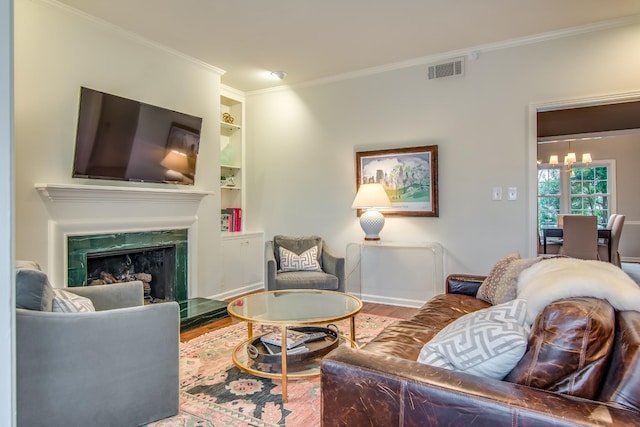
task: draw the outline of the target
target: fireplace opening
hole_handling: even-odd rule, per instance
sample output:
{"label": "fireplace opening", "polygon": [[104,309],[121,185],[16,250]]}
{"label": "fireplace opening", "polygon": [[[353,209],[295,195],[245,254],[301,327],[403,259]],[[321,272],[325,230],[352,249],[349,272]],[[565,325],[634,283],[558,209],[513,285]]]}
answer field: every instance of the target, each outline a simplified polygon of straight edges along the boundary
{"label": "fireplace opening", "polygon": [[139,249],[105,251],[97,253],[87,253],[87,285],[107,285],[113,283],[139,280],[143,282],[144,288],[144,298],[146,303],[152,303],[176,300],[176,245],[171,245]]}

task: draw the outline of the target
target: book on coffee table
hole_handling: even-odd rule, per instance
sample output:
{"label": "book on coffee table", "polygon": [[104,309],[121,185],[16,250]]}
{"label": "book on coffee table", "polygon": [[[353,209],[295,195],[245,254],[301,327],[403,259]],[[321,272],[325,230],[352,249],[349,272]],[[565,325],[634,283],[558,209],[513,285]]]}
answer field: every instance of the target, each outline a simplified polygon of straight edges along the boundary
{"label": "book on coffee table", "polygon": [[[281,346],[270,344],[263,342],[263,345],[270,355],[281,355]],[[299,345],[297,347],[287,350],[288,355],[298,354],[301,353],[308,352],[309,348],[303,345]]]}
{"label": "book on coffee table", "polygon": [[[302,332],[291,330],[287,330],[287,350],[291,349],[311,340],[319,339],[318,334],[309,334]],[[260,340],[264,343],[270,344],[281,347],[282,345],[281,341],[282,335],[280,332],[274,332],[262,336]],[[323,332],[322,334],[323,338],[324,336]]]}

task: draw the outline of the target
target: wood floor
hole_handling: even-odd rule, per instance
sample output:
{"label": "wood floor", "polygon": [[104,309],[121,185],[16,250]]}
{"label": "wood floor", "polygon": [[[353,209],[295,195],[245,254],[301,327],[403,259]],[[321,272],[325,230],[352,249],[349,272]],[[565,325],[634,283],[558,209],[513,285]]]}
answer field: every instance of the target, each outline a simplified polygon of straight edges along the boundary
{"label": "wood floor", "polygon": [[[373,314],[375,315],[399,318],[406,318],[414,314],[418,309],[411,308],[364,302],[361,313]],[[204,334],[233,324],[239,322],[227,317],[227,318],[184,332],[180,334],[180,340],[183,342],[190,340]]]}

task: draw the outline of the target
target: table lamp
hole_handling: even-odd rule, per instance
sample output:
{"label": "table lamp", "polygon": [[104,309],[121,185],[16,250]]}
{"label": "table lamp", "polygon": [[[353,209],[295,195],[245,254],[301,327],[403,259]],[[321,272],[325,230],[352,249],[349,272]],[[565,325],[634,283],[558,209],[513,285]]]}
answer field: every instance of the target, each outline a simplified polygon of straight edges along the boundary
{"label": "table lamp", "polygon": [[358,191],[352,205],[352,209],[365,209],[360,218],[360,224],[365,234],[365,240],[380,240],[379,234],[385,224],[385,219],[382,213],[377,210],[377,208],[390,207],[392,206],[386,192],[381,184],[363,184],[359,186]]}
{"label": "table lamp", "polygon": [[164,167],[167,169],[165,177],[168,181],[187,182],[193,182],[192,175],[190,177],[191,171],[187,155],[177,150],[170,150],[168,153],[160,163]]}

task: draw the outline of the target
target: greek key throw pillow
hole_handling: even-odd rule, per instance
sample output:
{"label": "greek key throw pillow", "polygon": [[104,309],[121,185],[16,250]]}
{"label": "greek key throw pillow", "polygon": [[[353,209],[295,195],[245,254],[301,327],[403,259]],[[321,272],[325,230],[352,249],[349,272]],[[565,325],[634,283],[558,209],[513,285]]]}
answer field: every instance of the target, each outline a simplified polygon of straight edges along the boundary
{"label": "greek key throw pillow", "polygon": [[315,246],[298,255],[282,247],[279,247],[281,272],[296,271],[322,271],[317,258],[318,256],[318,246]]}
{"label": "greek key throw pillow", "polygon": [[497,379],[502,379],[514,368],[523,356],[527,348],[529,328],[525,326],[527,310],[526,299],[516,299],[506,303],[473,312],[461,317],[444,328],[431,340],[425,344],[417,360],[422,363],[446,369],[460,371],[480,376]]}
{"label": "greek key throw pillow", "polygon": [[59,312],[72,313],[79,312],[94,312],[95,310],[92,301],[88,298],[59,289],[53,289],[54,294],[52,306],[52,312]]}

